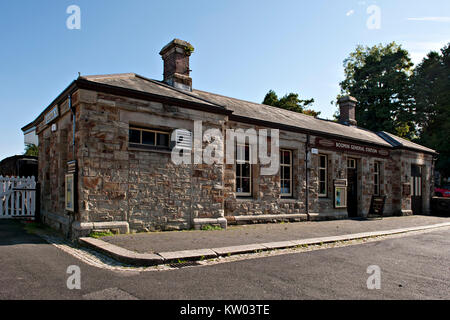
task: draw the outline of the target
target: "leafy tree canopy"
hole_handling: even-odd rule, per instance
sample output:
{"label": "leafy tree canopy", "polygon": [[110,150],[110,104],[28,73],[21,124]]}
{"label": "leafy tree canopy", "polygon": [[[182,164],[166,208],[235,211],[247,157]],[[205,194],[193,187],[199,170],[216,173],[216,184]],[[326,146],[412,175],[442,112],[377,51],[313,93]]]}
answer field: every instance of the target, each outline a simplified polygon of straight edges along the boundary
{"label": "leafy tree canopy", "polygon": [[412,113],[413,97],[410,82],[413,64],[410,59],[408,52],[394,42],[383,46],[382,44],[371,47],[358,46],[344,62],[345,80],[340,83],[341,89],[341,95],[351,95],[359,101],[356,110],[356,118],[358,125],[373,131],[386,131],[408,139],[415,137],[415,130]]}
{"label": "leafy tree canopy", "polygon": [[39,151],[37,146],[33,144],[26,144],[24,155],[33,156],[38,156]]}
{"label": "leafy tree canopy", "polygon": [[412,86],[414,94],[415,104],[415,120],[418,130],[418,135],[417,142],[436,150],[440,153],[438,160],[436,164],[436,169],[442,173],[445,177],[450,177],[450,69],[450,42],[439,52],[430,52],[415,69],[412,80]]}
{"label": "leafy tree canopy", "polygon": [[317,112],[311,109],[306,108],[314,103],[314,99],[303,100],[299,98],[299,95],[295,93],[291,93],[287,94],[280,98],[279,99],[277,95],[274,90],[270,90],[266,95],[264,99],[263,104],[285,109],[292,111],[297,112],[316,117],[321,113]]}

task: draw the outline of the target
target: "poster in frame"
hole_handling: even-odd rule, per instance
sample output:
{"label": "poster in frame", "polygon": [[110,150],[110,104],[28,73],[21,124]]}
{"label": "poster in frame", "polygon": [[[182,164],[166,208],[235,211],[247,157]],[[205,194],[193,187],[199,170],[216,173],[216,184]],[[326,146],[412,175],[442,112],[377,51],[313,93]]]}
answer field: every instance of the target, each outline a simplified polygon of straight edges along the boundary
{"label": "poster in frame", "polygon": [[73,172],[65,175],[65,209],[70,212],[74,212],[75,210],[74,192],[75,188],[74,181],[75,181]]}

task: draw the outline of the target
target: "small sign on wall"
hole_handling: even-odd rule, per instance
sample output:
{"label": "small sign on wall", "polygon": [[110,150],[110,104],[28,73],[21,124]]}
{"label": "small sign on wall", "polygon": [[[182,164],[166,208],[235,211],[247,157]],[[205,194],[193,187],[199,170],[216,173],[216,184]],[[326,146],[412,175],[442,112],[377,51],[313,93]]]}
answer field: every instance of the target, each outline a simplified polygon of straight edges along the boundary
{"label": "small sign on wall", "polygon": [[335,186],[335,208],[346,208],[347,206],[347,187],[343,187]]}
{"label": "small sign on wall", "polygon": [[334,182],[334,207],[337,208],[346,208],[347,206],[347,179],[336,179]]}
{"label": "small sign on wall", "polygon": [[75,203],[74,199],[75,189],[75,184],[74,173],[70,173],[65,175],[65,209],[70,212],[74,212],[75,210]]}
{"label": "small sign on wall", "polygon": [[409,183],[404,183],[403,186],[403,196],[410,196],[411,194],[411,184]]}
{"label": "small sign on wall", "polygon": [[58,106],[56,106],[48,112],[45,116],[45,124],[49,124],[51,122],[59,116],[59,113]]}

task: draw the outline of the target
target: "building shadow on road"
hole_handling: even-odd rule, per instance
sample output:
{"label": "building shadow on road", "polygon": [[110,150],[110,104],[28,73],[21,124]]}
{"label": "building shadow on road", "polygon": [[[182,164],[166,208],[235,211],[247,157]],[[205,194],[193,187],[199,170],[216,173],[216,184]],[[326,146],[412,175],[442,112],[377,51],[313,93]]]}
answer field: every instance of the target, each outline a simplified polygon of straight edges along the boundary
{"label": "building shadow on road", "polygon": [[36,224],[32,224],[31,223],[29,227],[25,221],[15,220],[0,220],[0,246],[6,246],[22,244],[48,244],[45,240],[36,235],[31,232],[32,228],[36,228]]}

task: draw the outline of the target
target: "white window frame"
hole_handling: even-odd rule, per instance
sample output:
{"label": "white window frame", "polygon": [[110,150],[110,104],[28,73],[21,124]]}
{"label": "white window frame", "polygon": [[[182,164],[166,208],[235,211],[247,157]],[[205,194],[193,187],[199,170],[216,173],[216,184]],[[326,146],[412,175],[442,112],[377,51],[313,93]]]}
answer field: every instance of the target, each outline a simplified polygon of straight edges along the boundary
{"label": "white window frame", "polygon": [[[328,155],[324,154],[319,154],[318,172],[319,188],[319,192],[318,196],[321,197],[327,197],[328,195]],[[323,169],[325,172],[325,193],[320,193],[320,182],[321,184],[320,175],[321,177],[320,173]],[[325,159],[325,167],[321,167],[321,158],[324,157]]]}
{"label": "white window frame", "polygon": [[[284,149],[280,149],[280,195],[283,197],[292,197],[293,193],[293,166],[293,155],[292,150]],[[290,163],[288,164],[282,163],[282,156],[281,156],[283,152],[288,152],[289,154]],[[283,180],[288,180],[289,182],[289,193],[284,193],[282,192]],[[284,170],[281,170],[285,167],[289,167],[290,175],[290,179],[284,179],[283,174]]]}
{"label": "white window frame", "polygon": [[347,168],[350,169],[356,169],[356,159],[354,158],[348,158],[347,161]]}
{"label": "white window frame", "polygon": [[[248,197],[252,196],[252,179],[253,179],[252,175],[251,154],[251,146],[248,144],[236,144],[236,170],[237,171],[238,166],[241,166],[240,171],[241,175],[239,177],[236,172],[235,187],[236,196],[243,197]],[[249,159],[247,160],[248,159],[241,160],[237,159],[238,155],[238,151],[237,149],[240,147],[244,147],[244,149],[247,145],[249,149]],[[238,179],[240,182],[241,187],[242,185],[242,179],[244,178],[249,178],[249,192],[239,192],[238,189]],[[247,177],[243,177],[242,174],[242,165],[245,165],[247,162],[249,165],[249,176]],[[245,157],[245,151],[244,153],[244,159]]]}
{"label": "white window frame", "polygon": [[379,161],[375,161],[374,164],[374,195],[376,196],[380,196],[381,194],[381,187],[380,178],[381,168],[381,164]]}

